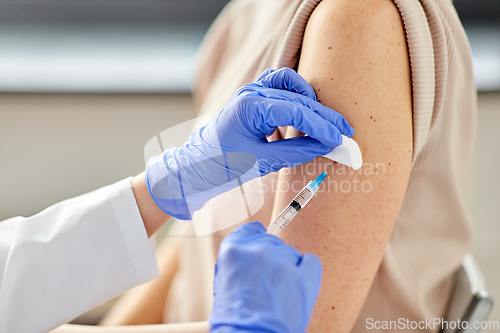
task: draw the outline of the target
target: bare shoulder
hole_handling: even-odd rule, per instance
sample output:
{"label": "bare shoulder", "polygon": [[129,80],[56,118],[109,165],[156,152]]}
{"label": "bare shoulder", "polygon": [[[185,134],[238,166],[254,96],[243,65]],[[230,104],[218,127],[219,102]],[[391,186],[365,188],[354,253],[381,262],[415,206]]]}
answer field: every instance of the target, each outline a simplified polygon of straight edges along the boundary
{"label": "bare shoulder", "polygon": [[[388,140],[398,139],[401,147],[412,149],[411,79],[409,59],[405,33],[401,17],[397,7],[391,0],[324,0],[319,4],[310,17],[306,28],[298,70],[315,89],[319,100],[324,104],[343,114],[356,131],[355,137],[365,154],[377,153],[379,146],[386,146]],[[411,156],[406,149],[405,157],[408,168]]]}
{"label": "bare shoulder", "polygon": [[359,43],[374,43],[384,40],[389,43],[394,42],[391,37],[401,37],[402,27],[402,20],[398,8],[392,0],[323,0],[318,4],[308,22],[308,28],[317,25],[324,29],[324,34],[327,35],[331,32],[340,30],[344,32],[349,32],[350,42],[354,44]]}

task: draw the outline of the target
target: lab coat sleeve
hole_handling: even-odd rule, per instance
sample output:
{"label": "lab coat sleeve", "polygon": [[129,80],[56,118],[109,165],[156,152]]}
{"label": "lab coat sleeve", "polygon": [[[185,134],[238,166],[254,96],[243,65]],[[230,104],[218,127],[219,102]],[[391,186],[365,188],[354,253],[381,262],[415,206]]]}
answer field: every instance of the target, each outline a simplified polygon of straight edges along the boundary
{"label": "lab coat sleeve", "polygon": [[0,333],[17,333],[46,332],[74,318],[80,314],[122,293],[159,275],[154,252],[150,245],[131,187],[130,178],[87,194],[58,203],[31,217],[17,217],[0,222]]}

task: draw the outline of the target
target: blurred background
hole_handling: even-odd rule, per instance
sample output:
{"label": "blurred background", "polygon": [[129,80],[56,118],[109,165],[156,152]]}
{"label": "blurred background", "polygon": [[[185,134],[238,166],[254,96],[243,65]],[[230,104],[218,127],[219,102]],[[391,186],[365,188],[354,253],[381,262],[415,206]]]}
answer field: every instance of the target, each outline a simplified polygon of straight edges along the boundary
{"label": "blurred background", "polygon": [[[190,94],[196,50],[210,24],[228,1],[219,0],[0,0],[0,182],[0,220],[19,215],[29,216],[58,201],[75,196],[139,173],[144,169],[143,146],[150,138],[169,127],[194,117],[195,113]],[[465,198],[478,227],[475,255],[485,275],[489,291],[500,303],[500,229],[499,178],[500,160],[497,145],[500,139],[500,0],[454,0],[455,5],[469,37],[474,59],[474,68],[479,95],[479,127],[475,157],[464,185]],[[489,318],[500,321],[500,305]]]}

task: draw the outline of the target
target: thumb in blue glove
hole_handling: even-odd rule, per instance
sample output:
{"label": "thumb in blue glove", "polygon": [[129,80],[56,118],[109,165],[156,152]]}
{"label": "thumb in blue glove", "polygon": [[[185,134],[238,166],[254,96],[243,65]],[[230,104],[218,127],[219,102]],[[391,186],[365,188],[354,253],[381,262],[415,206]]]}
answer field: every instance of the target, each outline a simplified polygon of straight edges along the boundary
{"label": "thumb in blue glove", "polygon": [[[287,167],[292,167],[308,162],[318,156],[327,154],[343,142],[341,134],[351,137],[354,131],[342,115],[316,102],[313,88],[292,69],[284,68],[279,70],[265,72],[256,82],[240,88],[222,110],[214,119],[194,133],[183,147],[168,149],[159,156],[150,159],[146,171],[146,182],[149,191],[158,206],[169,215],[182,219],[190,219],[193,212],[203,207],[208,200],[250,180]],[[268,142],[266,136],[273,133],[280,126],[292,126],[309,136]]]}
{"label": "thumb in blue glove", "polygon": [[214,306],[209,321],[211,325],[211,332],[305,332],[319,291],[321,281],[322,267],[319,259],[313,254],[301,255],[297,249],[284,243],[281,239],[265,233],[266,229],[260,222],[253,222],[241,226],[223,240],[220,247],[214,280]]}

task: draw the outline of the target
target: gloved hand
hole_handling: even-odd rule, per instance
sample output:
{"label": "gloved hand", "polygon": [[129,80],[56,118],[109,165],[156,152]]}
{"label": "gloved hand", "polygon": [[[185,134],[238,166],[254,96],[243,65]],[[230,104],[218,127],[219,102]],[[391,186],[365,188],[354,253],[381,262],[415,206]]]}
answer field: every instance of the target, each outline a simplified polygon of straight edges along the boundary
{"label": "gloved hand", "polygon": [[[293,167],[310,161],[318,156],[327,154],[343,142],[341,134],[351,137],[354,131],[340,114],[316,102],[313,88],[292,69],[286,68],[274,71],[270,70],[263,73],[256,82],[240,88],[215,118],[191,135],[188,141],[180,148],[172,148],[149,160],[146,171],[146,184],[151,195],[158,206],[168,214],[180,219],[190,219],[193,212],[203,207],[208,200],[256,177],[260,177],[285,167]],[[265,136],[272,134],[278,126],[292,126],[309,136],[269,142]]]}
{"label": "gloved hand", "polygon": [[321,282],[322,266],[319,258],[312,254],[301,255],[299,251],[275,236],[266,233],[266,229],[260,222],[252,222],[241,226],[228,236],[221,242],[215,271],[214,284],[214,306],[209,320],[212,333],[231,332],[258,332],[301,333],[305,332],[311,317],[313,308],[317,298]]}

